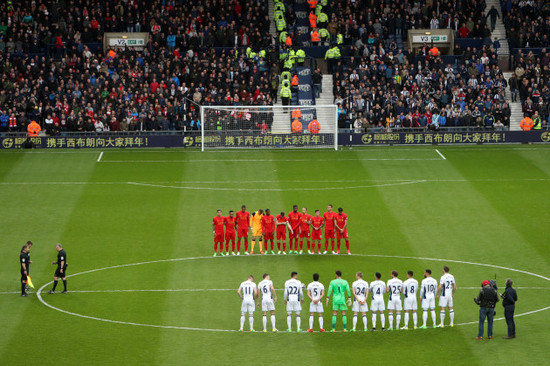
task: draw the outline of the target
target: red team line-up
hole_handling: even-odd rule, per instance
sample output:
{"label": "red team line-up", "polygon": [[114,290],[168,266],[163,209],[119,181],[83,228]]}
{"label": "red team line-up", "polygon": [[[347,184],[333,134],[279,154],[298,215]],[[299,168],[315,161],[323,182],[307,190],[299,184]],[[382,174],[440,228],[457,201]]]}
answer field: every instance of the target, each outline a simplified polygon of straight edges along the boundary
{"label": "red team line-up", "polygon": [[[308,254],[314,254],[317,243],[318,254],[321,254],[322,231],[324,227],[325,249],[322,254],[327,254],[328,250],[329,240],[331,241],[332,254],[340,254],[340,246],[341,238],[345,239],[347,254],[350,254],[349,243],[347,228],[348,218],[342,208],[338,208],[338,212],[333,212],[333,205],[328,205],[326,212],[321,216],[319,210],[315,210],[314,217],[307,213],[307,208],[302,208],[302,213],[298,212],[298,206],[294,205],[292,211],[286,217],[284,211],[275,217],[271,214],[270,209],[260,209],[250,215],[244,204],[239,212],[229,211],[229,216],[222,216],[222,210],[217,210],[217,214],[212,221],[214,237],[214,256],[219,256],[229,255],[229,242],[232,246],[231,255],[240,255],[241,238],[244,242],[244,251],[246,255],[254,254],[255,241],[259,242],[260,254],[265,254],[269,251],[267,242],[270,242],[271,254],[275,254],[274,247],[275,232],[277,238],[278,254],[286,254],[286,244],[287,228],[289,233],[289,254],[302,254],[304,239],[307,243]],[[252,242],[250,254],[248,250],[248,238],[250,230],[252,231]],[[225,255],[222,249],[225,240]],[[265,253],[263,249],[263,241],[265,241]],[[335,233],[337,246],[335,249]]]}

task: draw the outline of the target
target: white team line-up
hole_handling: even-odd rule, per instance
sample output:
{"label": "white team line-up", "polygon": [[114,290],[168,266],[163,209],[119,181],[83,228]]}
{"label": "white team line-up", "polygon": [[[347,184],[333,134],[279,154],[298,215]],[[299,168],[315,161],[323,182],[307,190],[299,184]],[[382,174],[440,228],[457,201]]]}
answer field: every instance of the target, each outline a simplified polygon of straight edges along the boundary
{"label": "white team line-up", "polygon": [[[69,315],[91,320],[99,321],[107,323],[164,329],[191,330],[196,331],[227,332],[237,332],[233,329],[213,329],[193,327],[151,324],[115,320],[91,316],[61,309],[50,304],[43,299],[42,292],[46,287],[52,284],[52,281],[45,284],[39,288],[36,294],[40,302],[47,307],[53,310]],[[404,256],[373,254],[352,254],[351,256],[360,257],[387,258],[416,260],[433,261],[451,263],[455,263],[500,269],[524,274],[542,279],[550,282],[550,278],[533,272],[498,265],[448,259],[421,257]],[[131,263],[93,269],[81,272],[68,276],[71,277],[83,275],[111,269],[132,267],[149,264],[162,263],[197,260],[209,260],[220,257],[189,257],[169,259],[165,259],[143,262]],[[516,317],[524,316],[538,313],[544,311],[549,310],[550,306],[522,313],[516,315]],[[458,326],[477,324],[478,320],[454,324]],[[221,257],[224,258],[251,258],[244,256]],[[220,291],[235,291],[235,289],[220,289]],[[505,319],[502,317],[494,319],[497,321]],[[170,292],[174,290],[161,290],[164,292]],[[108,290],[92,290],[95,291],[110,291]],[[349,258],[350,256],[345,256],[341,258]],[[479,289],[479,287],[475,287],[471,289]],[[540,289],[547,289],[545,286]],[[93,291],[91,290],[80,290],[83,291]],[[198,289],[188,289],[195,291]],[[160,292],[156,289],[155,292]]]}

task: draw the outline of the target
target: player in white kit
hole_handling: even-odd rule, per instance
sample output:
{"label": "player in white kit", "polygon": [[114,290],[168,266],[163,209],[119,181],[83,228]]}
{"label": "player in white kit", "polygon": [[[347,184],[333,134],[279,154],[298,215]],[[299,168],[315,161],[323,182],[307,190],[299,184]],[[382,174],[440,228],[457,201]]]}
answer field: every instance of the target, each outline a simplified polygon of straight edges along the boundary
{"label": "player in white kit", "polygon": [[249,319],[250,331],[254,332],[253,324],[254,320],[253,315],[255,308],[255,301],[258,296],[258,293],[256,285],[254,282],[254,278],[251,274],[246,281],[242,282],[237,292],[242,301],[241,309],[240,330],[242,333],[245,321],[245,315],[247,311],[249,314]]}
{"label": "player in white kit", "polygon": [[356,281],[352,283],[352,288],[354,299],[352,307],[353,314],[353,327],[351,331],[354,332],[356,331],[357,318],[357,314],[361,311],[364,327],[364,331],[368,331],[367,320],[367,316],[366,314],[368,311],[367,297],[369,293],[369,284],[363,278],[363,272],[356,272]]}
{"label": "player in white kit", "polygon": [[267,333],[267,312],[271,312],[271,323],[273,332],[277,332],[275,318],[275,303],[277,299],[274,287],[269,275],[270,274],[264,274],[263,279],[258,285],[258,289],[262,296],[263,325],[263,331]]}
{"label": "player in white kit", "polygon": [[398,272],[394,270],[391,273],[391,279],[387,283],[387,289],[386,289],[389,293],[388,305],[389,321],[389,330],[393,330],[394,310],[396,313],[396,324],[395,329],[398,331],[401,320],[402,303],[401,296],[402,291],[403,287],[403,283],[398,277]]}
{"label": "player in white kit", "polygon": [[325,291],[324,285],[322,283],[318,282],[319,278],[319,274],[314,272],[313,277],[313,281],[307,287],[307,294],[311,301],[310,306],[310,310],[309,327],[308,332],[313,332],[314,315],[317,313],[320,327],[320,332],[324,332],[323,323],[323,309],[322,298],[324,297]]}
{"label": "player in white kit", "polygon": [[437,327],[444,327],[445,317],[445,308],[449,307],[450,325],[452,328],[454,325],[454,314],[453,303],[454,293],[456,289],[456,285],[454,276],[449,273],[449,267],[444,265],[443,270],[443,275],[440,280],[437,295],[439,297],[440,315],[440,323]]}
{"label": "player in white kit", "polygon": [[413,319],[414,329],[417,329],[417,293],[419,288],[418,285],[418,281],[413,278],[413,271],[407,271],[407,280],[403,283],[404,305],[404,310],[405,314],[404,319],[404,326],[400,329],[406,330],[408,329],[409,321],[409,312],[412,311]]}
{"label": "player in white kit", "polygon": [[430,269],[426,269],[425,274],[425,278],[421,284],[421,288],[420,299],[423,311],[423,324],[420,329],[427,329],[428,310],[430,310],[433,323],[433,327],[436,328],[435,298],[437,290],[438,285],[436,280],[431,276],[432,274]]}
{"label": "player in white kit", "polygon": [[291,272],[291,278],[285,282],[284,296],[284,300],[286,305],[287,315],[287,323],[288,327],[287,332],[291,332],[292,330],[291,326],[292,312],[296,314],[297,331],[301,333],[301,320],[300,316],[301,308],[301,304],[303,301],[303,286],[301,282],[297,279],[297,272]]}
{"label": "player in white kit", "polygon": [[386,291],[386,284],[381,280],[381,275],[378,271],[375,274],[375,281],[370,283],[370,292],[372,297],[371,306],[372,315],[373,331],[376,330],[376,314],[379,313],[380,317],[382,330],[385,330],[385,317],[384,310],[385,312],[384,294]]}

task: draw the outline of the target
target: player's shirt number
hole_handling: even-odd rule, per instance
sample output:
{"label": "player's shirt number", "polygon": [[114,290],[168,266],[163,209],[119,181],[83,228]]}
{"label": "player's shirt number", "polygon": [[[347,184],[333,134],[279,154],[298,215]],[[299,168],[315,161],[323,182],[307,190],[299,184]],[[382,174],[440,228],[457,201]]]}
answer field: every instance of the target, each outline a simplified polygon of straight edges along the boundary
{"label": "player's shirt number", "polygon": [[364,287],[362,288],[356,288],[356,295],[366,295],[366,288]]}
{"label": "player's shirt number", "polygon": [[288,294],[291,295],[298,295],[299,291],[299,288],[296,286],[292,286],[288,287]]}

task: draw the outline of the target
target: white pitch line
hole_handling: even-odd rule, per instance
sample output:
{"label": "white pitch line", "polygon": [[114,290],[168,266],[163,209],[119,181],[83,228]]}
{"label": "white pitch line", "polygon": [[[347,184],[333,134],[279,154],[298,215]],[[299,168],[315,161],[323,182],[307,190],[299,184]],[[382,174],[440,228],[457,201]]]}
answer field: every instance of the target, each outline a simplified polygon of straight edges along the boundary
{"label": "white pitch line", "polygon": [[[102,163],[202,163],[215,163],[238,162],[305,162],[319,162],[319,159],[279,159],[276,158],[272,159],[216,159],[194,160],[106,160]],[[358,158],[345,158],[341,159],[321,159],[322,162],[332,161],[336,162],[345,161],[439,161],[442,159],[434,158],[364,158],[366,159]]]}
{"label": "white pitch line", "polygon": [[[69,181],[58,182],[52,181],[38,182],[40,181],[14,182],[0,182],[0,185],[123,185],[139,183],[142,184],[231,184],[254,183],[309,183],[355,183],[378,182],[405,182],[418,181],[419,179],[412,178],[410,179],[360,179],[338,180],[293,180],[289,181],[281,180],[226,180],[210,181],[206,180],[202,181],[193,180],[173,181],[147,181],[137,182],[113,181],[109,182]],[[474,182],[505,182],[542,181],[550,181],[550,178],[475,178],[470,179],[421,179],[423,182],[436,183],[451,183]]]}
{"label": "white pitch line", "polygon": [[[87,319],[100,321],[115,324],[120,324],[166,329],[195,330],[200,331],[227,332],[236,332],[236,330],[220,329],[210,329],[189,327],[147,324],[121,321],[90,316],[76,313],[64,310],[51,305],[44,300],[41,293],[47,286],[54,282],[50,281],[39,288],[36,294],[41,303],[50,308],[65,314]],[[421,257],[399,256],[368,254],[356,254],[352,256],[365,257],[380,257],[419,260],[438,261],[458,263],[502,269],[526,274],[550,281],[550,278],[534,273],[522,270],[502,266],[465,261],[445,259]],[[101,268],[93,269],[67,276],[70,277],[111,269],[135,266],[147,264],[171,262],[204,259],[239,258],[248,258],[245,256],[240,257],[235,256],[229,257],[193,257],[170,259],[159,260],[118,265]],[[516,316],[523,316],[549,310],[550,306],[515,315]],[[478,323],[478,321],[473,321],[464,323],[454,324],[457,326],[469,325]],[[505,318],[498,318],[494,320],[502,320]],[[350,256],[341,256],[345,258]]]}
{"label": "white pitch line", "polygon": [[[410,181],[380,184],[359,186],[337,187],[321,187],[313,188],[309,187],[301,188],[264,188],[266,189],[258,188],[253,189],[254,192],[276,192],[299,191],[315,191],[338,190],[358,189],[371,188],[405,185],[423,183],[427,182],[424,180],[418,180],[414,181]],[[127,182],[131,185],[148,187],[193,190],[229,191],[251,191],[251,188],[218,187],[200,187],[180,186],[166,185],[152,184],[133,182]]]}
{"label": "white pitch line", "polygon": [[[200,288],[195,289],[124,289],[102,290],[74,290],[69,293],[81,293],[85,294],[90,293],[144,293],[171,292],[202,292],[217,291],[221,292],[226,291],[235,291],[238,289],[232,288],[223,289],[209,288]],[[550,287],[513,287],[517,290],[550,290]],[[476,286],[466,287],[459,286],[456,290],[477,290],[481,288],[480,286]],[[6,291],[4,292],[0,292],[0,295],[20,294],[20,291]],[[276,288],[275,291],[283,291],[283,288]],[[33,292],[29,292],[29,294],[33,294]]]}
{"label": "white pitch line", "polygon": [[100,154],[97,160],[97,163],[101,162],[102,156],[103,156],[103,152],[100,152]]}
{"label": "white pitch line", "polygon": [[446,160],[446,157],[437,149],[434,150],[440,155],[443,160]]}

